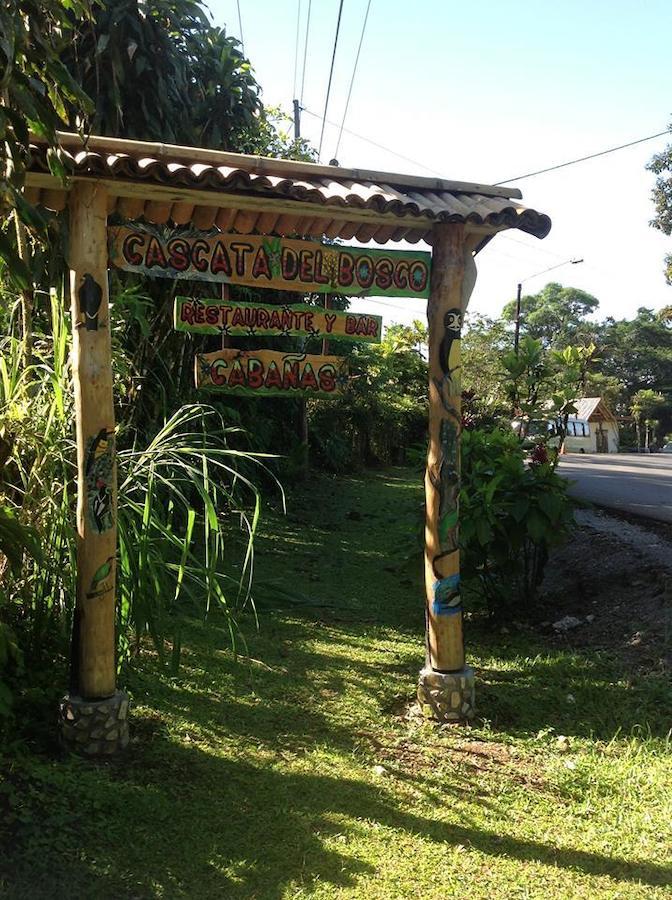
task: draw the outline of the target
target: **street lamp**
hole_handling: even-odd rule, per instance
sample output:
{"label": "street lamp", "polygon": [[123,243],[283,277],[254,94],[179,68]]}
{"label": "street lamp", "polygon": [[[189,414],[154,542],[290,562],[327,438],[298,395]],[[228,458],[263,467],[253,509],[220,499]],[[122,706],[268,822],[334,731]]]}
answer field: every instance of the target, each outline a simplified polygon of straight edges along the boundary
{"label": "street lamp", "polygon": [[514,352],[518,356],[519,344],[520,320],[521,305],[522,284],[526,281],[568,264],[579,264],[583,262],[583,259],[574,258],[559,263],[527,277],[519,282],[517,288],[514,340]]}

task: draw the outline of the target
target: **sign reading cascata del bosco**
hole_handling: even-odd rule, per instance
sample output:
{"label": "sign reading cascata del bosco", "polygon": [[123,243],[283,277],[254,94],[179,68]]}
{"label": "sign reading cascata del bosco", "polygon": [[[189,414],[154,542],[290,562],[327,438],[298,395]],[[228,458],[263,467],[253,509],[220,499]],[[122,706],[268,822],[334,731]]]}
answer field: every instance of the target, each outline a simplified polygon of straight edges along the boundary
{"label": "sign reading cascata del bosco", "polygon": [[197,355],[195,362],[196,387],[255,396],[265,395],[284,396],[310,395],[319,396],[331,396],[342,392],[348,383],[347,361],[335,356],[311,355],[271,350],[246,351],[238,349],[227,348],[210,353]]}
{"label": "sign reading cascata del bosco", "polygon": [[429,296],[430,266],[431,254],[426,252],[398,251],[324,245],[320,243],[266,236],[224,234],[198,237],[187,235],[160,236],[142,228],[122,226],[109,229],[109,256],[112,263],[124,270],[152,276],[211,281],[302,292],[330,293],[354,296],[406,296],[424,298]]}
{"label": "sign reading cascata del bosco", "polygon": [[254,336],[300,336],[327,337],[368,342],[381,342],[382,318],[374,315],[346,312],[305,305],[282,305],[218,300],[214,299],[199,300],[177,296],[174,305],[174,325],[176,330],[197,333]]}

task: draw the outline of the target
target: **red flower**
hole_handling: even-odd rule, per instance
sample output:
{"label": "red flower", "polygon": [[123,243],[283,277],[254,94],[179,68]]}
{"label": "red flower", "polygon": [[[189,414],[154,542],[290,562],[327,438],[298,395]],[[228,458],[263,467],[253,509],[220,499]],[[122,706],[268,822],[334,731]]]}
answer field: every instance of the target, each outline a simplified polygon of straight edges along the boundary
{"label": "red flower", "polygon": [[547,449],[545,445],[541,444],[536,444],[530,452],[530,465],[541,465],[548,464],[549,460]]}

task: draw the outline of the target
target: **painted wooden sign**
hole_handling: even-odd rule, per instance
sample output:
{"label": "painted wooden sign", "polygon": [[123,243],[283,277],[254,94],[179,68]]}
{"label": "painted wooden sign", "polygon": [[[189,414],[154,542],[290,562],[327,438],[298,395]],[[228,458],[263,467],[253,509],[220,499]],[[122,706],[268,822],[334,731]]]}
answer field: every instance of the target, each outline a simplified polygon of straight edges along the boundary
{"label": "painted wooden sign", "polygon": [[382,330],[382,317],[359,313],[353,313],[303,305],[281,305],[225,301],[214,299],[199,300],[177,296],[174,305],[174,326],[176,330],[197,333],[254,336],[301,336],[328,337],[377,343],[381,342]]}
{"label": "painted wooden sign", "polygon": [[348,382],[347,360],[333,356],[311,355],[269,350],[244,351],[237,349],[227,348],[210,353],[197,355],[195,363],[196,387],[251,396],[298,396],[302,395],[331,396],[342,393]]}
{"label": "painted wooden sign", "polygon": [[431,254],[426,252],[385,250],[323,244],[277,237],[225,234],[210,236],[182,234],[163,236],[140,227],[122,227],[109,228],[109,259],[118,267],[124,270],[152,276],[210,281],[301,292],[331,293],[352,296],[406,296],[424,298],[429,296]]}

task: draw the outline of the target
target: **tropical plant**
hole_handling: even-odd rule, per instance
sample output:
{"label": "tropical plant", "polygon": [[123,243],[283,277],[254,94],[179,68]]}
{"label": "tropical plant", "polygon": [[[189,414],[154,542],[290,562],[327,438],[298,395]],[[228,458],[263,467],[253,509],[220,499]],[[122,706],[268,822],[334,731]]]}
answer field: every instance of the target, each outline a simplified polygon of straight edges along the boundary
{"label": "tropical plant", "polygon": [[[64,59],[65,65],[95,103],[89,125],[94,133],[142,140],[239,150],[257,129],[261,107],[259,87],[236,39],[210,24],[204,5],[196,0],[109,0],[95,10],[92,23],[82,22]],[[70,113],[70,125],[76,125],[77,109]]]}
{"label": "tropical plant", "polygon": [[59,155],[56,132],[66,119],[66,104],[80,117],[91,108],[87,96],[63,64],[61,56],[71,41],[74,24],[90,22],[92,5],[84,0],[6,0],[0,7],[0,213],[5,218],[14,210],[17,232],[16,238],[0,229],[0,257],[5,261],[8,275],[20,290],[29,290],[31,286],[30,272],[25,257],[25,226],[36,231],[44,230],[45,219],[23,196],[26,166],[29,158],[29,132],[33,132],[48,143],[47,161],[53,174],[64,176],[65,170]]}
{"label": "tropical plant", "polygon": [[[6,571],[15,574],[19,573],[23,564],[24,555],[29,555],[35,560],[42,560],[42,554],[38,534],[33,528],[21,524],[13,510],[7,506],[0,506],[0,614],[8,602],[3,586]],[[23,673],[23,656],[14,631],[8,624],[0,619],[0,723],[11,711],[13,699],[11,687],[7,680],[7,673],[12,671],[15,677]]]}
{"label": "tropical plant", "polygon": [[396,325],[388,328],[381,344],[358,344],[351,348],[349,358],[353,376],[350,389],[343,396],[327,400],[312,400],[309,404],[311,435],[317,460],[330,470],[341,471],[358,464],[368,465],[403,461],[408,447],[424,441],[426,434],[427,400],[427,363],[422,351],[426,343],[426,329],[419,321],[410,326]]}
{"label": "tropical plant", "polygon": [[[584,394],[590,367],[596,363],[596,348],[594,344],[575,347],[569,346],[560,351],[547,351],[541,341],[527,335],[521,340],[518,351],[510,351],[502,356],[502,366],[504,371],[503,386],[510,400],[514,414],[522,424],[518,436],[524,440],[527,436],[527,426],[534,421],[547,421],[557,423],[553,433],[558,439],[558,446],[562,445],[566,435],[569,416],[576,413],[575,401]],[[542,443],[547,443],[551,431],[539,438]],[[554,466],[557,462],[557,453],[549,456]]]}
{"label": "tropical plant", "polygon": [[262,457],[231,448],[228,441],[241,430],[227,424],[213,407],[193,405],[180,408],[158,431],[147,447],[123,450],[117,455],[120,474],[118,524],[119,533],[118,610],[123,656],[139,647],[144,633],[149,633],[161,658],[166,637],[172,634],[172,665],[175,670],[179,663],[184,616],[206,617],[214,605],[223,612],[235,647],[234,609],[249,598],[253,571],[253,544],[261,507],[261,493],[249,471],[251,466],[263,466]]}
{"label": "tropical plant", "polygon": [[538,453],[527,466],[522,447],[512,432],[500,430],[466,430],[462,439],[462,485],[460,497],[460,544],[466,597],[485,606],[491,614],[521,617],[530,612],[537,598],[550,548],[566,538],[572,525],[572,503],[567,492],[567,482],[555,473],[547,458]]}
{"label": "tropical plant", "polygon": [[[118,460],[119,480],[118,635],[121,662],[136,650],[145,634],[149,634],[162,657],[167,640],[172,640],[172,666],[179,664],[181,622],[186,615],[205,616],[214,605],[222,611],[234,638],[234,607],[248,598],[252,571],[253,543],[261,502],[257,482],[264,467],[263,459],[234,447],[240,430],[227,424],[215,410],[202,406],[186,406],[170,416],[146,438],[146,431],[120,431]],[[0,615],[5,649],[15,647],[30,671],[38,671],[66,658],[76,599],[74,503],[76,490],[75,448],[71,433],[72,411],[69,364],[69,335],[64,318],[62,296],[51,294],[52,320],[47,334],[36,333],[34,365],[28,370],[22,368],[20,341],[11,335],[2,341],[0,361],[0,500],[4,513],[0,520],[0,533],[23,537],[25,551],[31,551],[36,533],[48,553],[22,553],[17,539],[10,564],[0,567]],[[123,373],[129,366],[120,351],[115,362]]]}
{"label": "tropical plant", "polygon": [[[471,313],[466,316],[461,339],[462,387],[468,398],[469,415],[472,426],[476,424],[492,427],[496,422],[510,417],[511,401],[506,397],[502,356],[511,347],[511,336],[506,322],[502,319],[494,319],[475,313]],[[465,405],[463,396],[463,409]]]}

